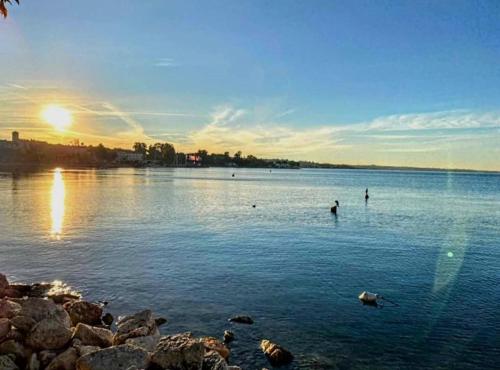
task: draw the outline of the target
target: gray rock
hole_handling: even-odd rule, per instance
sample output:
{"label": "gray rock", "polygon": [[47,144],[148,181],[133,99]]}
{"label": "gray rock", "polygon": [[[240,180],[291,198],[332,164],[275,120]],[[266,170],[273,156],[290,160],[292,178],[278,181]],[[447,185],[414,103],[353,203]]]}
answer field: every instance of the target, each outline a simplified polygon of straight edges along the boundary
{"label": "gray rock", "polygon": [[289,351],[277,344],[273,343],[268,340],[262,340],[260,344],[260,348],[264,353],[269,361],[273,366],[281,366],[286,365],[293,361],[293,355]]}
{"label": "gray rock", "polygon": [[0,369],[3,370],[20,370],[10,356],[5,355],[1,355],[3,356],[0,356]]}
{"label": "gray rock", "polygon": [[75,370],[76,362],[78,358],[78,354],[76,348],[70,347],[65,351],[60,354],[51,361],[46,370]]}
{"label": "gray rock", "polygon": [[18,315],[21,310],[21,305],[17,303],[7,299],[0,299],[0,318],[11,318],[17,315]]}
{"label": "gray rock", "polygon": [[72,335],[72,332],[67,324],[62,322],[56,318],[48,318],[42,320],[35,325],[29,333],[26,339],[26,343],[31,347],[38,350],[57,349],[63,348],[70,340]]}
{"label": "gray rock", "polygon": [[86,345],[102,347],[108,347],[112,345],[113,338],[113,334],[110,330],[103,328],[97,327],[93,327],[85,324],[79,323],[76,327],[73,336],[73,338],[81,340],[81,344]]}
{"label": "gray rock", "polygon": [[191,332],[163,337],[161,338],[151,358],[152,363],[164,369],[177,370],[201,370],[205,351],[202,343],[194,338],[193,337]]}
{"label": "gray rock", "polygon": [[76,370],[125,370],[134,366],[140,369],[144,369],[148,366],[149,356],[145,350],[134,346],[126,345],[118,345],[87,354],[79,358],[76,363]]}
{"label": "gray rock", "polygon": [[9,319],[5,318],[0,318],[0,340],[7,336],[7,335],[10,331],[11,327],[11,322]]}
{"label": "gray rock", "polygon": [[84,345],[80,345],[78,346],[74,346],[75,350],[76,348],[79,356],[83,356],[90,353],[101,350],[101,348],[97,346],[90,346]]}
{"label": "gray rock", "polygon": [[149,310],[145,310],[133,315],[124,317],[119,319],[117,325],[117,331],[113,339],[113,344],[123,344],[129,338],[141,337],[156,334],[158,331],[155,321],[152,316],[152,312]]}
{"label": "gray rock", "polygon": [[207,352],[203,359],[203,361],[202,370],[228,370],[228,366],[226,362],[222,356],[216,351],[211,351]]}
{"label": "gray rock", "polygon": [[131,338],[127,339],[125,343],[127,344],[136,346],[142,348],[147,351],[152,353],[155,349],[160,339],[160,335],[150,335],[150,336]]}
{"label": "gray rock", "polygon": [[29,297],[27,298],[14,300],[21,305],[21,310],[19,315],[26,316],[32,318],[34,321],[39,322],[45,319],[50,318],[54,318],[62,322],[66,326],[71,327],[71,322],[70,317],[63,307],[56,304],[51,300],[45,299],[44,298]]}

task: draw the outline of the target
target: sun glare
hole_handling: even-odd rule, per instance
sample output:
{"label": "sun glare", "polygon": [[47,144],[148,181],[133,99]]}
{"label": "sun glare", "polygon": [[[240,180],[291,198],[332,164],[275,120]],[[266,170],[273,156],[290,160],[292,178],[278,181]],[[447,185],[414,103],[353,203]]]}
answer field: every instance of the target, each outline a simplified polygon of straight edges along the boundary
{"label": "sun glare", "polygon": [[71,125],[72,121],[72,115],[70,111],[62,107],[55,105],[50,105],[45,108],[42,112],[42,117],[45,121],[51,125],[58,131],[63,131]]}

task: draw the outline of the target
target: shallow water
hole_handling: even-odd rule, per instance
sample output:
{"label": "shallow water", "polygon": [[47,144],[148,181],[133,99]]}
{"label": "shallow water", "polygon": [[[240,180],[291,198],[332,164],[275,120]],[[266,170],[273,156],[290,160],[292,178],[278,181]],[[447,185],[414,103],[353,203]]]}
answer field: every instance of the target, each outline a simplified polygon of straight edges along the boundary
{"label": "shallow water", "polygon": [[[231,362],[249,370],[269,366],[257,347],[261,338],[271,339],[290,349],[297,356],[290,368],[315,369],[346,368],[495,368],[500,361],[500,185],[499,174],[352,170],[282,170],[212,169],[134,169],[49,171],[31,174],[0,174],[0,270],[18,281],[64,280],[90,298],[110,301],[109,308],[113,313],[128,313],[148,307],[169,319],[164,334],[189,330],[198,335],[220,336],[226,328],[234,331],[237,339],[232,345]],[[400,305],[377,309],[361,305],[356,297],[363,289],[379,293]],[[227,318],[238,313],[250,314],[256,322],[251,327],[227,323]],[[335,199],[340,201],[339,215],[334,218],[329,209]],[[370,189],[370,201],[365,205],[364,188]]]}

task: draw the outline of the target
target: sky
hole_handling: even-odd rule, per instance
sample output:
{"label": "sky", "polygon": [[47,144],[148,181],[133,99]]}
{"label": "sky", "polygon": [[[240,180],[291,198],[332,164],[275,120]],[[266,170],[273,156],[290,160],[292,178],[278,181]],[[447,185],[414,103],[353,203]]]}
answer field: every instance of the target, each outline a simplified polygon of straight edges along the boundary
{"label": "sky", "polygon": [[[126,0],[114,1],[21,0],[21,6],[11,5],[9,17],[0,21],[0,138],[8,139],[12,130],[20,131],[21,137],[66,143],[75,138],[85,143],[130,148],[135,141],[150,143],[165,141],[173,143],[178,151],[237,152],[265,157],[336,163],[500,170],[500,1],[333,1],[231,0],[209,1]],[[60,133],[41,119],[41,113],[48,104],[60,105],[73,113],[73,124],[66,132]]]}

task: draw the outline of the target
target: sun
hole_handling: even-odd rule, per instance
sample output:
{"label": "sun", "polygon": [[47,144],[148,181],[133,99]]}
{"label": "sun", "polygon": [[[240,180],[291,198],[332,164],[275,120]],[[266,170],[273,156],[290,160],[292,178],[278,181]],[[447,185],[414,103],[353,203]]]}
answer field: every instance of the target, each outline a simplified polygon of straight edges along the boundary
{"label": "sun", "polygon": [[48,105],[42,112],[42,117],[45,121],[51,125],[58,131],[63,131],[71,125],[72,121],[72,113],[68,110],[60,106],[56,105]]}

